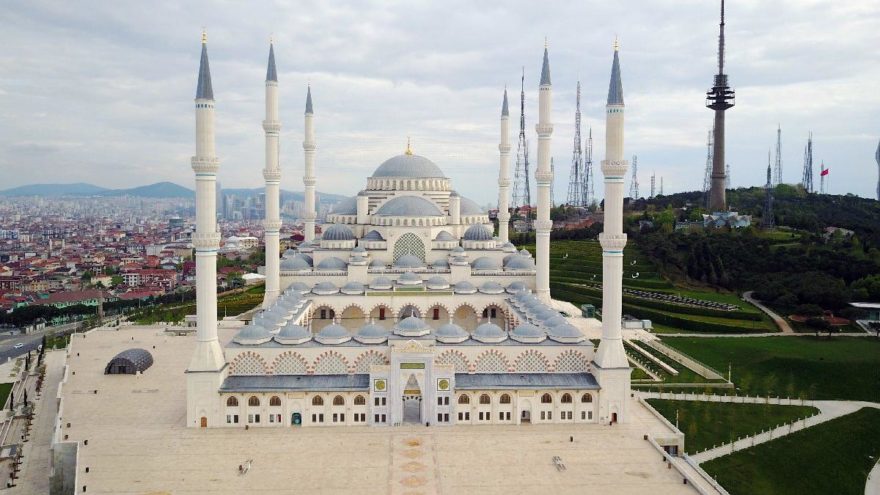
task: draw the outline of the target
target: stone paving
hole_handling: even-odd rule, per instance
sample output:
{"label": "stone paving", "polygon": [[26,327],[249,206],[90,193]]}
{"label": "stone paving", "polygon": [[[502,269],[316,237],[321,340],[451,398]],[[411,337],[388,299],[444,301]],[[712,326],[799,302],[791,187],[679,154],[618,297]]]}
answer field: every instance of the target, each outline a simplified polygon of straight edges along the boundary
{"label": "stone paving", "polygon": [[[77,492],[87,486],[87,493],[139,494],[148,493],[201,494],[265,493],[394,494],[555,494],[596,493],[668,495],[697,493],[676,469],[669,469],[659,453],[642,436],[669,437],[671,430],[634,399],[631,403],[632,422],[621,425],[573,425],[406,427],[233,428],[197,429],[184,427],[185,399],[184,369],[194,348],[195,337],[169,337],[155,328],[129,327],[116,331],[100,331],[74,338],[68,380],[63,386],[64,433],[72,441],[80,441]],[[103,375],[103,365],[118,352],[131,347],[142,347],[154,354],[154,365],[141,376]],[[559,455],[567,469],[559,472],[551,459]],[[221,340],[229,339],[235,330],[221,329]],[[238,465],[251,467],[240,475]]]}

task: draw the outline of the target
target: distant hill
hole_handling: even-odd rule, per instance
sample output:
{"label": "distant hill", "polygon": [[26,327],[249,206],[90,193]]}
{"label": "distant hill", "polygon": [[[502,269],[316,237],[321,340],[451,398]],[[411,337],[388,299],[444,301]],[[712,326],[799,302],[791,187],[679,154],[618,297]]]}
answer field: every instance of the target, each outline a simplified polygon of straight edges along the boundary
{"label": "distant hill", "polygon": [[109,190],[99,194],[102,196],[130,196],[152,198],[190,198],[194,197],[194,191],[176,184],[169,182],[160,182],[153,184],[126,189],[121,189]]}
{"label": "distant hill", "polygon": [[70,184],[36,184],[26,185],[0,191],[0,196],[7,196],[11,197],[18,196],[42,196],[47,197],[70,196],[79,196],[96,195],[110,190],[109,189],[85,183],[74,183]]}

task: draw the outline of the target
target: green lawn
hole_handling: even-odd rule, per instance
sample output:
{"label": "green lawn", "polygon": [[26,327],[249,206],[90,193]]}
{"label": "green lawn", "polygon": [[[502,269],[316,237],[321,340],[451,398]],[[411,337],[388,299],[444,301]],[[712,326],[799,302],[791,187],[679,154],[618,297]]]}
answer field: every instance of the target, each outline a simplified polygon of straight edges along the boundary
{"label": "green lawn", "polygon": [[831,339],[810,337],[701,338],[676,337],[663,339],[663,342],[718,370],[726,370],[731,363],[733,383],[744,393],[788,397],[799,397],[818,399],[842,399],[880,402],[880,341],[871,338],[837,337]]}
{"label": "green lawn", "polygon": [[709,402],[648,399],[649,403],[669,421],[675,425],[677,410],[680,430],[686,434],[685,450],[691,454],[726,443],[743,436],[751,435],[772,427],[815,414],[819,410],[812,407],[751,404],[713,403]]}
{"label": "green lawn", "polygon": [[860,495],[864,493],[867,476],[880,454],[880,410],[866,408],[853,413],[745,450],[704,463],[702,467],[733,495],[748,494],[802,495],[814,494]]}
{"label": "green lawn", "polygon": [[6,404],[7,398],[12,389],[13,383],[2,383],[0,386],[0,407]]}

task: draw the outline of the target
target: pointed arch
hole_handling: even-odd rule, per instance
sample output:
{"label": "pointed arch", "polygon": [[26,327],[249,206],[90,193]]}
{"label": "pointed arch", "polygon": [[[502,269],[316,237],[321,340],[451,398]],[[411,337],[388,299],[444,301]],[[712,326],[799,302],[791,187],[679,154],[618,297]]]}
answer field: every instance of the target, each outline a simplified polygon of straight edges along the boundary
{"label": "pointed arch", "polygon": [[544,354],[534,349],[529,349],[518,356],[515,362],[514,368],[516,372],[535,373],[543,373],[548,371],[549,366],[549,362]]}
{"label": "pointed arch", "polygon": [[348,362],[341,354],[335,351],[327,351],[319,356],[314,363],[314,374],[324,375],[333,374],[348,374]]}
{"label": "pointed arch", "polygon": [[375,350],[370,350],[357,357],[354,365],[355,373],[370,373],[370,366],[374,364],[379,365],[390,364],[385,355]]}
{"label": "pointed arch", "polygon": [[268,367],[265,360],[259,355],[252,351],[246,351],[237,355],[230,365],[229,375],[263,375],[267,373]]}
{"label": "pointed arch", "polygon": [[398,238],[394,245],[393,254],[393,262],[396,262],[401,256],[408,255],[412,255],[418,257],[423,263],[425,260],[426,247],[420,238],[415,234],[411,232],[406,232]]}
{"label": "pointed arch", "polygon": [[506,357],[496,350],[492,349],[484,352],[479,356],[475,362],[475,371],[478,373],[505,373],[510,371],[510,366]]}
{"label": "pointed arch", "polygon": [[450,349],[435,358],[435,364],[453,365],[454,367],[455,373],[467,373],[469,369],[469,361],[462,351]]}
{"label": "pointed arch", "polygon": [[570,349],[561,353],[556,359],[554,367],[554,371],[558,373],[569,373],[586,372],[589,367],[589,361],[583,353],[572,349]]}
{"label": "pointed arch", "polygon": [[277,375],[287,375],[306,374],[307,372],[308,364],[304,357],[297,353],[290,350],[279,355],[273,362],[271,368],[271,372]]}

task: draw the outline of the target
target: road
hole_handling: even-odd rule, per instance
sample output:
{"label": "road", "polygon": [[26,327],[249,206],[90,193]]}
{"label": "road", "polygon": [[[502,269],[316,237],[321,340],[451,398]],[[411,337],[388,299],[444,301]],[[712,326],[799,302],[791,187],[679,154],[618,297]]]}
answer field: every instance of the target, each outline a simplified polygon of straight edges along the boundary
{"label": "road", "polygon": [[[0,344],[0,362],[6,362],[9,357],[13,359],[37,348],[40,344],[42,340],[42,335],[33,334],[10,337],[4,340]],[[23,343],[22,347],[17,349],[13,347],[18,343]]]}
{"label": "road", "polygon": [[753,291],[748,291],[743,293],[743,299],[759,308],[770,317],[783,333],[795,333],[794,331],[786,320],[752,297]]}

